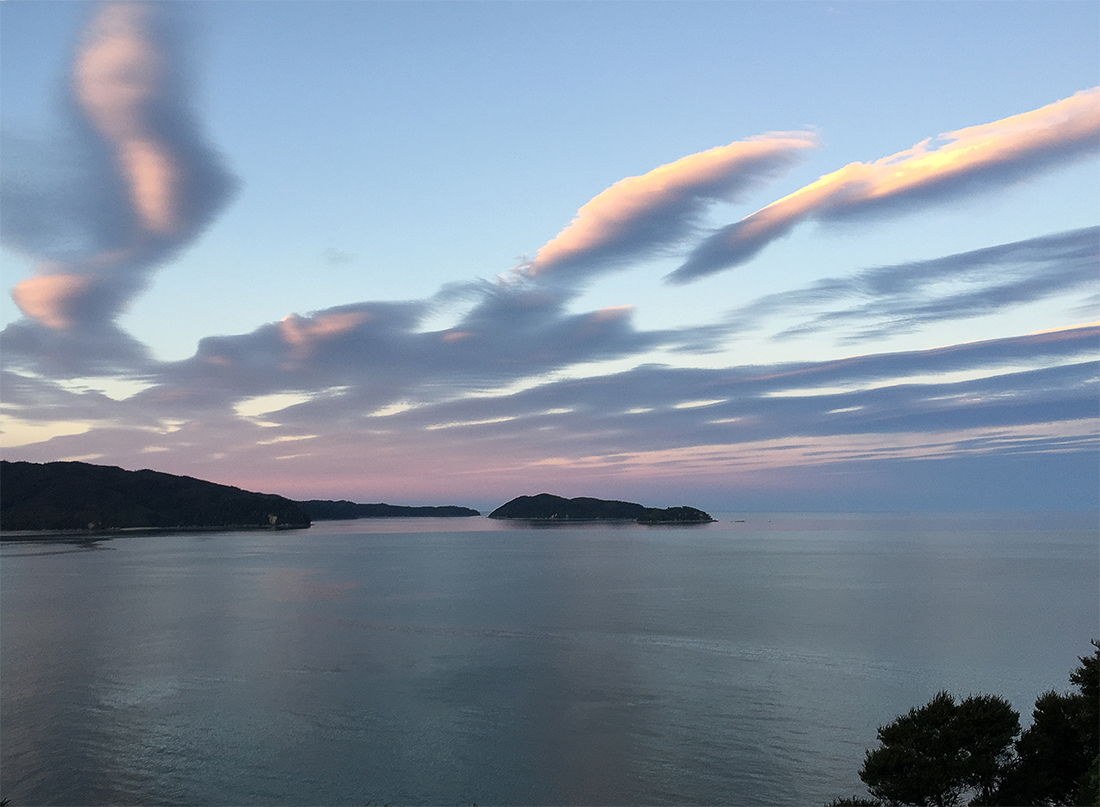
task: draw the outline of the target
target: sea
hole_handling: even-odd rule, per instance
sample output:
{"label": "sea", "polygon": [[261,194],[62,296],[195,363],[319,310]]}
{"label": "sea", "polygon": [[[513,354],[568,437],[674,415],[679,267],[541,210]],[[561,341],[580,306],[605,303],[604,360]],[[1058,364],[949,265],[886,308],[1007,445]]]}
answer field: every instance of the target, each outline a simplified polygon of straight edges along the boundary
{"label": "sea", "polygon": [[959,697],[981,692],[1008,697],[1027,726],[1038,694],[1070,689],[1069,674],[1100,633],[1100,529],[1097,514],[729,514],[710,525],[664,526],[601,524],[544,526],[473,519],[390,519],[319,523],[307,530],[133,534],[98,540],[6,541],[0,544],[0,796],[14,807],[29,805],[823,805],[837,796],[866,795],[857,772],[880,727],[943,689]]}

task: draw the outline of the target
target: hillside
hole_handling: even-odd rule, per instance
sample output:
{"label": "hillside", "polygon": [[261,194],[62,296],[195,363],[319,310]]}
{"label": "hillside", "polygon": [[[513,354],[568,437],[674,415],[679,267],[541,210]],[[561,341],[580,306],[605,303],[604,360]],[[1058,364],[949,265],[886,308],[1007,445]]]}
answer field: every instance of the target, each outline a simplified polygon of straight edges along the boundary
{"label": "hillside", "polygon": [[248,492],[235,487],[148,470],[128,471],[117,467],[75,462],[36,463],[0,461],[0,529],[7,531],[38,530],[106,530],[128,528],[236,528],[241,527],[302,528],[310,526],[310,519],[295,502],[277,495]]}
{"label": "hillside", "polygon": [[369,518],[414,517],[434,517],[443,518],[480,516],[480,512],[470,508],[455,506],[405,506],[380,503],[360,504],[347,501],[309,500],[295,502],[311,520],[347,520]]}
{"label": "hillside", "polygon": [[707,513],[692,507],[678,507],[663,509],[646,507],[636,503],[581,497],[570,499],[545,493],[532,496],[520,496],[501,506],[489,514],[489,518],[499,519],[567,521],[635,521],[646,524],[671,523],[708,523],[714,521]]}
{"label": "hillside", "polygon": [[644,514],[646,507],[633,503],[584,497],[569,499],[545,493],[532,496],[520,496],[497,508],[489,514],[489,518],[499,519],[568,520],[586,521],[599,520],[621,520],[632,521]]}
{"label": "hillside", "polygon": [[699,509],[687,506],[679,506],[660,509],[656,508],[647,508],[645,513],[637,519],[638,523],[647,524],[667,524],[710,523],[716,520],[707,513]]}

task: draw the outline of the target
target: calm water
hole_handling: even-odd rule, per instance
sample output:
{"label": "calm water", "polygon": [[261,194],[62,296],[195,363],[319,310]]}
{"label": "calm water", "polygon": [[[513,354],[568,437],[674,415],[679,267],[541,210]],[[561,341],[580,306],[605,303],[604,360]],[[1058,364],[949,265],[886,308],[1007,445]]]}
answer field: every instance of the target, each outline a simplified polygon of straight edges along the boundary
{"label": "calm water", "polygon": [[134,536],[86,545],[7,543],[0,547],[1,792],[16,807],[28,804],[770,804],[813,805],[863,790],[856,772],[878,726],[944,688],[960,695],[981,691],[1006,695],[1028,720],[1035,697],[1045,688],[1068,689],[1068,674],[1100,631],[1097,516],[765,516],[695,528],[629,527],[517,528],[484,519],[367,521],[320,525],[308,531]]}

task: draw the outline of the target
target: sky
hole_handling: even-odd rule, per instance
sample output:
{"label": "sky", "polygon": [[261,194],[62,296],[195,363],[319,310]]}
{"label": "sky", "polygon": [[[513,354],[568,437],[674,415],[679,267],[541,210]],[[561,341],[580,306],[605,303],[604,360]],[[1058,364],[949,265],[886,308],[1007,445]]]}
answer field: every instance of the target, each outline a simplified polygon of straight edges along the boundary
{"label": "sky", "polygon": [[182,474],[291,497],[494,507],[515,496],[546,492],[735,511],[1100,510],[1100,6],[1093,2],[550,2],[254,2],[100,3],[6,0],[0,6],[0,278],[0,447],[6,460],[76,460]]}

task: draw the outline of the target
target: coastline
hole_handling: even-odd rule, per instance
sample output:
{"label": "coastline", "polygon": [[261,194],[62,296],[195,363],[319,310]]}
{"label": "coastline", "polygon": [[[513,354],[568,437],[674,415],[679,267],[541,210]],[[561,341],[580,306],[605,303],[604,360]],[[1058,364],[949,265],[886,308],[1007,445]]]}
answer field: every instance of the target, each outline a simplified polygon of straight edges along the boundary
{"label": "coastline", "polygon": [[76,539],[101,540],[116,537],[152,534],[169,534],[195,532],[232,532],[253,531],[274,532],[309,529],[314,525],[229,525],[158,527],[137,526],[86,530],[36,530],[0,531],[0,542],[24,542]]}

